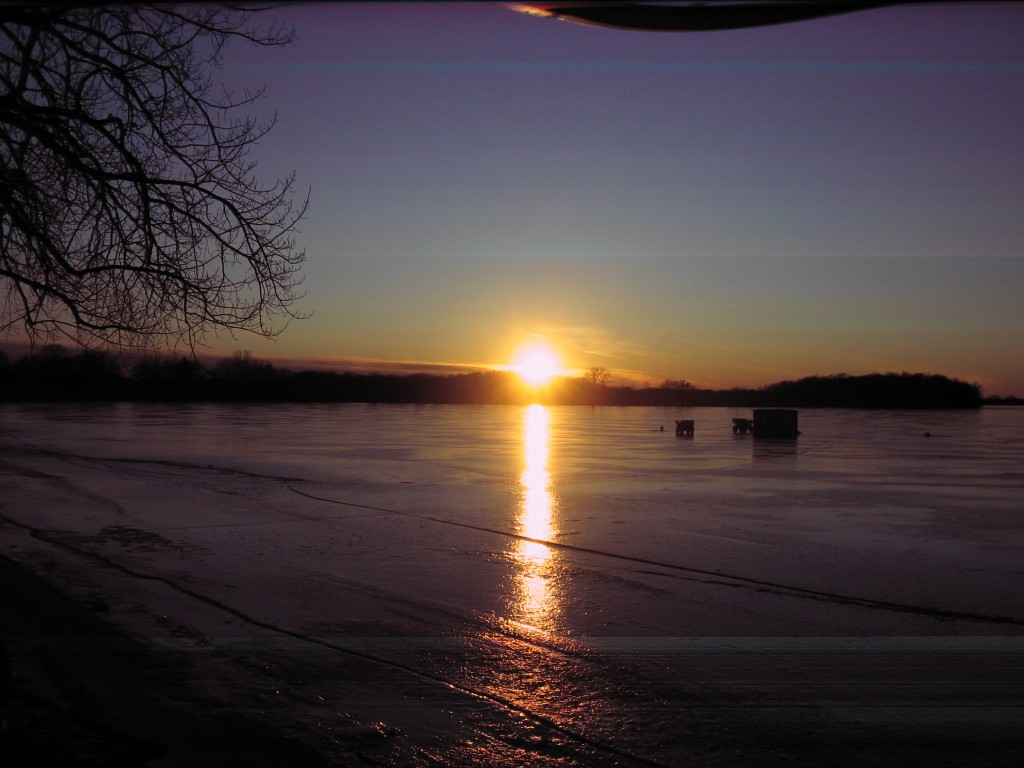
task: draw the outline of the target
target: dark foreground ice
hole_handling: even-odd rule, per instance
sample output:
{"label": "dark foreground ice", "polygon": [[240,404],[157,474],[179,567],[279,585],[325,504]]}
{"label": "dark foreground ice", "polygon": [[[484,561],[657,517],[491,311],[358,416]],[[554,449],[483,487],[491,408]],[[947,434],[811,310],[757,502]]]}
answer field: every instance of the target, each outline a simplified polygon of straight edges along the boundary
{"label": "dark foreground ice", "polygon": [[[761,441],[731,433],[732,410],[466,406],[103,406],[0,407],[0,543],[5,554],[42,572],[83,601],[99,602],[118,626],[189,661],[189,695],[173,705],[229,708],[266,721],[338,759],[389,765],[617,765],[1018,764],[1024,749],[1024,410],[891,412],[801,411],[798,441]],[[693,439],[673,435],[674,417],[695,420]]]}

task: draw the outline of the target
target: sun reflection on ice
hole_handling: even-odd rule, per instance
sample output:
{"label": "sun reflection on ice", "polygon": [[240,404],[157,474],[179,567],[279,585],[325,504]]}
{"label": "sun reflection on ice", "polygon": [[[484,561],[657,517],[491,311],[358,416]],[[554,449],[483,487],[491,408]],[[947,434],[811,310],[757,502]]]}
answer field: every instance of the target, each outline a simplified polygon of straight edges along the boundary
{"label": "sun reflection on ice", "polygon": [[541,630],[552,631],[560,607],[559,588],[553,569],[555,553],[548,545],[539,542],[550,540],[554,533],[553,522],[556,500],[551,488],[551,476],[548,468],[550,447],[549,412],[544,406],[535,404],[528,407],[525,414],[524,433],[524,469],[520,477],[522,496],[517,518],[517,534],[536,541],[521,539],[517,541],[514,557],[517,568],[514,599],[512,607],[514,618]]}

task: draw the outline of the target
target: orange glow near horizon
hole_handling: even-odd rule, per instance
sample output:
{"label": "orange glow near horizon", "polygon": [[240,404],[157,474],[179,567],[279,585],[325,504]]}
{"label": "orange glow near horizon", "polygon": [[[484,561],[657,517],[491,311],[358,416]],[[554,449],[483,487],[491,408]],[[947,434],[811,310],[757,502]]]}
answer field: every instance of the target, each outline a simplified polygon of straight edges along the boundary
{"label": "orange glow near horizon", "polygon": [[528,386],[539,387],[546,385],[555,377],[562,374],[560,357],[551,345],[543,341],[533,340],[525,343],[517,350],[512,368]]}

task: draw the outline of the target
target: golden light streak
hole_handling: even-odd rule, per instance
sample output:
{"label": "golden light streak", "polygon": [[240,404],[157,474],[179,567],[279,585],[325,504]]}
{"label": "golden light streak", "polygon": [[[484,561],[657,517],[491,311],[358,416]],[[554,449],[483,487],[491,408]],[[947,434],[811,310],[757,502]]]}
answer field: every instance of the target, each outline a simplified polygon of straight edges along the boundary
{"label": "golden light streak", "polygon": [[522,496],[517,523],[517,533],[534,541],[518,540],[514,555],[517,568],[513,612],[518,620],[542,630],[552,630],[559,607],[559,585],[555,576],[552,548],[539,542],[549,540],[554,535],[553,518],[557,502],[551,488],[551,476],[548,468],[550,445],[549,412],[544,406],[535,404],[526,408],[524,428],[524,469],[520,477]]}

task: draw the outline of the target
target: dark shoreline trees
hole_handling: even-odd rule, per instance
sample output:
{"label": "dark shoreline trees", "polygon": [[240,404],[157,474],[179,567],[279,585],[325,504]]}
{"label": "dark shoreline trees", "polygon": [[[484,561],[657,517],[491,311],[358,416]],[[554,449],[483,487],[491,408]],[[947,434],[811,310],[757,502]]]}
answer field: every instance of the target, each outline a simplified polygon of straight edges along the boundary
{"label": "dark shoreline trees", "polygon": [[[595,384],[589,377],[557,379],[541,390],[526,389],[513,372],[485,371],[453,375],[358,373],[307,370],[290,372],[242,353],[206,367],[194,359],[153,356],[140,358],[124,369],[111,353],[88,349],[74,354],[59,346],[49,346],[14,361],[0,355],[0,402],[101,400],[106,401],[244,402],[336,402],[494,404],[542,402],[548,404],[691,407],[745,407],[926,408],[976,408],[984,404],[979,386],[941,375],[917,373],[817,376],[780,382],[756,389],[703,390],[683,381],[668,381],[657,387],[620,387]],[[1018,404],[1016,397],[991,403]]]}
{"label": "dark shoreline trees", "polygon": [[981,404],[981,389],[976,385],[934,374],[912,373],[890,374],[852,376],[841,374],[827,377],[813,376],[794,381],[786,381],[773,384],[760,390],[763,397],[761,404],[769,406],[797,403],[803,407],[843,407],[847,403],[856,403],[859,408],[918,408],[975,407]]}

